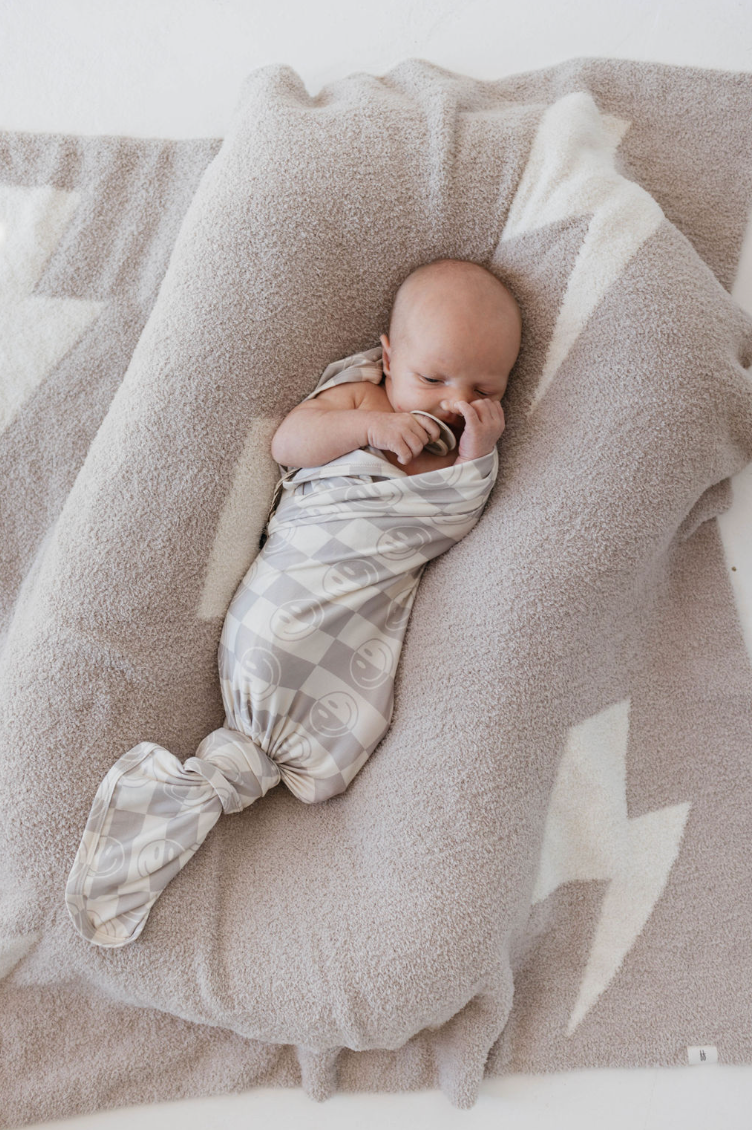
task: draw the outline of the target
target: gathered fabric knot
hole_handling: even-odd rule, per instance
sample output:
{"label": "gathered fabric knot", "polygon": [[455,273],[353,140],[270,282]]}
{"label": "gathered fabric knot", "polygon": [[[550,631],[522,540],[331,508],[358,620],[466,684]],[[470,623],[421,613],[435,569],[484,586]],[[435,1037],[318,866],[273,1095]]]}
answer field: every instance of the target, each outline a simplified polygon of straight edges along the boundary
{"label": "gathered fabric knot", "polygon": [[78,931],[93,944],[110,948],[125,945],[139,936],[153,905],[168,883],[198,850],[222,813],[239,813],[281,781],[279,768],[248,736],[223,726],[202,740],[195,755],[184,763],[157,743],[143,742],[123,754],[107,773],[95,796],[86,828],[66,885],[66,904]]}

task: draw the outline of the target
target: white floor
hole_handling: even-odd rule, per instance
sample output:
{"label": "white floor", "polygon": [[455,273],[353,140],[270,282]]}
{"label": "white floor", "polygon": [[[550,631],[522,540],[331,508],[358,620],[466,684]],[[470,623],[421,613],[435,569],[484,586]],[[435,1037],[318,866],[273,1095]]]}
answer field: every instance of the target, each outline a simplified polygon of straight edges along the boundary
{"label": "white floor", "polygon": [[[143,0],[0,0],[0,129],[181,138],[223,136],[242,81],[250,70],[271,63],[288,63],[298,72],[312,95],[329,81],[359,70],[380,75],[404,58],[417,57],[486,80],[550,65],[575,57],[630,58],[752,73],[752,7],[747,0],[631,0],[617,7],[598,0],[377,0]],[[44,1125],[113,1130],[138,1124],[141,1130],[177,1124],[184,1130],[234,1130],[267,1120],[279,1127],[369,1130],[388,1122],[397,1130],[456,1126],[524,1130],[595,1130],[607,1122],[612,1130],[745,1130],[752,1125],[752,1066],[704,1065],[669,1069],[579,1071],[547,1076],[517,1075],[484,1083],[477,1106],[466,1112],[456,1111],[439,1092],[369,1096],[339,1095],[319,1106],[298,1090],[264,1089],[240,1095],[127,1109]],[[752,657],[752,568],[740,568],[752,564],[752,465],[734,480],[734,505],[719,521],[749,651]],[[733,296],[752,314],[752,227],[750,223]]]}

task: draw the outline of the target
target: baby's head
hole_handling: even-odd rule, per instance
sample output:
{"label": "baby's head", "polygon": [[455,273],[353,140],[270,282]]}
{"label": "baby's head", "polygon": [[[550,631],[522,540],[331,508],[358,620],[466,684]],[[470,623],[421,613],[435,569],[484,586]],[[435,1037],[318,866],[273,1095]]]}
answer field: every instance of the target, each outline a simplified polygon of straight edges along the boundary
{"label": "baby's head", "polygon": [[487,269],[467,260],[441,259],[418,267],[400,284],[392,308],[388,335],[381,334],[386,392],[394,411],[409,412],[418,408],[446,421],[457,435],[465,425],[462,413],[455,408],[455,402],[489,398],[500,401],[520,349],[522,321],[518,304],[508,288]]}

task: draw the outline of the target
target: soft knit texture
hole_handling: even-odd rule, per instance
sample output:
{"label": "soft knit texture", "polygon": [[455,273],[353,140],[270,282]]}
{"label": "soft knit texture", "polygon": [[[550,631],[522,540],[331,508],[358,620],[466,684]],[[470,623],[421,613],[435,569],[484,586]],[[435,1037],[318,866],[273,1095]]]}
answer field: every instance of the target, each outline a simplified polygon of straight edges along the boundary
{"label": "soft knit texture", "polygon": [[[411,58],[379,78],[358,71],[310,97],[292,68],[273,64],[250,75],[223,144],[2,136],[2,199],[11,216],[4,280],[8,385],[0,444],[3,489],[0,837],[0,1089],[2,1126],[130,1104],[301,1082],[316,1100],[343,1091],[441,1088],[458,1108],[473,1105],[484,1073],[686,1063],[688,1045],[715,1043],[720,1062],[752,1063],[749,1017],[752,680],[714,517],[732,501],[728,480],[752,458],[752,322],[729,296],[752,194],[752,86],[747,75],[615,60],[580,60],[487,83]],[[102,951],[77,936],[64,903],[64,888],[98,782],[126,748],[153,739],[185,760],[223,717],[215,656],[226,610],[257,550],[279,470],[269,454],[273,431],[333,359],[376,346],[398,285],[413,267],[443,256],[489,265],[513,290],[523,310],[523,346],[507,387],[498,477],[478,527],[424,570],[399,662],[392,727],[345,793],[312,806],[279,789],[217,828],[155,906],[138,945]]]}

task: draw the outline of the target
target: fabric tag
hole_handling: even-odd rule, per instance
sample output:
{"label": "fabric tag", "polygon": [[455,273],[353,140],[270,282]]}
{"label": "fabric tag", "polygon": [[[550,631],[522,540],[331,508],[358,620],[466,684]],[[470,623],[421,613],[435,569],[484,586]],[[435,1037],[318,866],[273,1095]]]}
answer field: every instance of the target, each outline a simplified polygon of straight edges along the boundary
{"label": "fabric tag", "polygon": [[704,1063],[718,1063],[717,1047],[713,1046],[690,1046],[687,1048],[689,1064],[694,1065]]}

